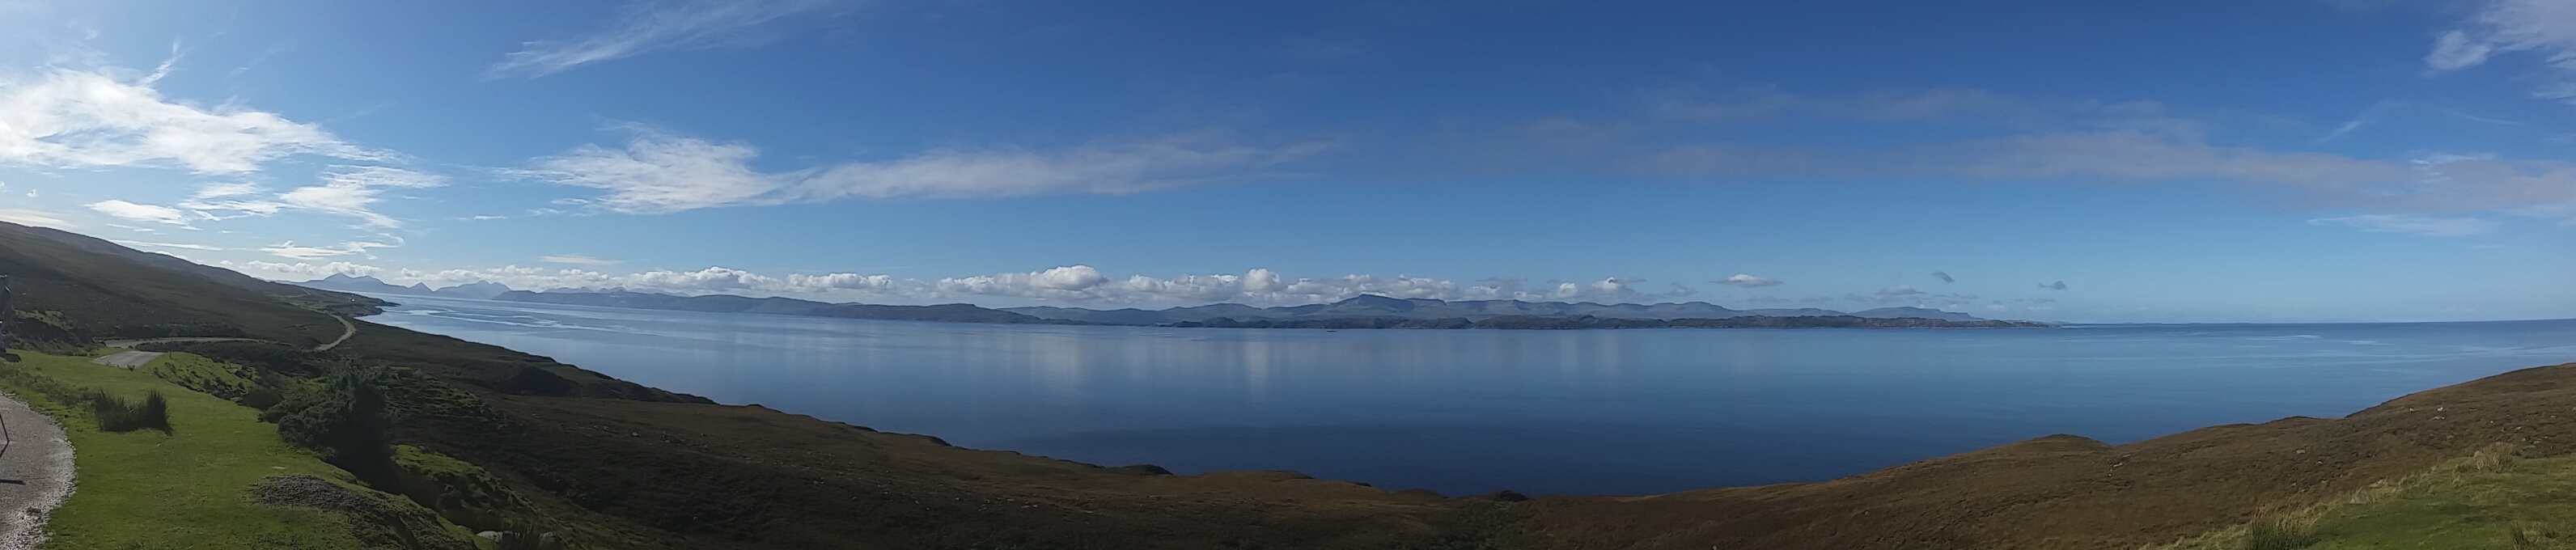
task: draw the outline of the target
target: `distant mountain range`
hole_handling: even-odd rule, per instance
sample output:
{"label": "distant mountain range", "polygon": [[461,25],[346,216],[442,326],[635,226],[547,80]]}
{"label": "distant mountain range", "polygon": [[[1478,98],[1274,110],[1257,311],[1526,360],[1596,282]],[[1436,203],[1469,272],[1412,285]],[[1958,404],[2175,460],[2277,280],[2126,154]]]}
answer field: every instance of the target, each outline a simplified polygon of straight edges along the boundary
{"label": "distant mountain range", "polygon": [[1364,295],[1333,303],[1263,308],[1233,303],[1151,310],[1131,308],[1105,310],[1044,306],[994,309],[968,304],[918,306],[834,303],[778,297],[758,298],[729,295],[682,296],[611,289],[555,289],[542,292],[521,291],[487,281],[433,290],[425,285],[397,286],[366,276],[337,275],[297,284],[323,289],[384,294],[403,294],[587,306],[706,312],[775,314],[864,319],[1019,324],[1275,328],[1643,328],[1666,327],[1855,327],[1884,328],[1943,327],[1977,328],[2043,326],[2036,323],[1985,320],[1967,314],[1915,307],[1894,307],[1848,312],[1811,308],[1737,310],[1703,302],[1644,304],[1533,302],[1513,300],[1451,301]]}
{"label": "distant mountain range", "polygon": [[382,294],[419,295],[479,299],[488,299],[513,290],[504,285],[483,281],[433,290],[424,284],[418,283],[407,287],[389,284],[371,276],[351,276],[344,274],[335,274],[319,280],[289,283],[312,288],[349,292],[360,292]]}
{"label": "distant mountain range", "polygon": [[1099,310],[1045,306],[1000,309],[1039,318],[1111,324],[1158,325],[1187,322],[1202,322],[1220,318],[1242,321],[1265,320],[1279,321],[1333,319],[1440,319],[1461,318],[1474,321],[1510,316],[1551,318],[1585,316],[1608,319],[1652,320],[1719,319],[1742,317],[1818,317],[1843,316],[1880,319],[1913,318],[1952,321],[1974,321],[1982,319],[1961,313],[1914,307],[1877,308],[1858,312],[1844,312],[1813,308],[1737,310],[1703,302],[1645,304],[1616,304],[1545,302],[1511,300],[1451,301],[1363,295],[1334,303],[1262,308],[1236,304],[1220,304],[1152,310],[1133,309]]}

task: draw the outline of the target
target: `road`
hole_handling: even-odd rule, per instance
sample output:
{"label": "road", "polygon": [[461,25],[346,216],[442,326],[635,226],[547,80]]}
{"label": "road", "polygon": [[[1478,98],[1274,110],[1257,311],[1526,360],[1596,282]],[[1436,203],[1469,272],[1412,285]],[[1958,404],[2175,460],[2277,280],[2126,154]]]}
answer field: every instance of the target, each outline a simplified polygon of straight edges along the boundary
{"label": "road", "polygon": [[27,550],[43,542],[45,533],[40,527],[52,509],[73,491],[73,451],[60,426],[49,417],[35,412],[15,396],[0,392],[0,432],[5,432],[5,447],[0,447],[0,550]]}
{"label": "road", "polygon": [[313,351],[327,351],[334,348],[347,340],[355,334],[356,329],[353,323],[345,317],[334,315],[334,319],[340,322],[344,328],[344,332],[341,336],[334,340],[316,347]]}
{"label": "road", "polygon": [[[130,349],[138,345],[165,342],[258,341],[250,338],[210,337],[174,337],[170,338],[135,339],[127,340],[111,340],[104,343],[109,347]],[[312,351],[329,351],[354,336],[357,327],[347,318],[336,315],[332,317],[344,327],[344,333],[333,340],[314,347]],[[92,362],[131,368],[135,368],[159,354],[152,354],[135,361],[131,365],[107,362],[111,358],[132,354],[141,354],[150,352],[125,352],[100,358]]]}
{"label": "road", "polygon": [[158,352],[126,351],[95,358],[92,362],[98,364],[126,368],[130,370],[143,366],[163,354]]}

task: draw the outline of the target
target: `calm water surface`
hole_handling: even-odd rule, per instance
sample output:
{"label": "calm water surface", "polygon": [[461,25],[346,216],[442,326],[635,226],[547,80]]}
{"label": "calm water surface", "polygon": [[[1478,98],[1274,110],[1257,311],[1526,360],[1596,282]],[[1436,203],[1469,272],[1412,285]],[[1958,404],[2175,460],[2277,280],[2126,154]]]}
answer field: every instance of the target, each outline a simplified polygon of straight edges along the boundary
{"label": "calm water surface", "polygon": [[1185,474],[1216,470],[1287,470],[1392,488],[1423,487],[1454,495],[1510,489],[1527,493],[1646,494],[1715,486],[1823,480],[2060,432],[2123,443],[2205,426],[2301,416],[2338,417],[2401,395],[2525,367],[2576,361],[2576,321],[2409,324],[2096,326],[2050,330],[1687,329],[1578,331],[1177,329],[921,323],[600,308],[384,295],[405,305],[369,320],[536,353],[643,384],[893,431],[935,435],[962,446],[1014,451],[1107,465],[1154,463]]}

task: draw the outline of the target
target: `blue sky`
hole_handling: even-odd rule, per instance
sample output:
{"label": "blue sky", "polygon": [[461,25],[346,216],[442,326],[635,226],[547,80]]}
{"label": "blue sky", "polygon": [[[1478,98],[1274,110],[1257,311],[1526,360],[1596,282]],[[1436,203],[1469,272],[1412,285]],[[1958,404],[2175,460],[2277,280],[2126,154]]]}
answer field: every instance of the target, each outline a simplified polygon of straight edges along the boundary
{"label": "blue sky", "polygon": [[0,221],[61,227],[278,280],[347,273],[442,286],[487,279],[521,288],[608,287],[875,302],[1167,307],[1221,301],[1293,305],[1371,293],[1412,297],[1716,303],[1736,307],[1937,307],[1995,317],[2094,322],[2384,321],[2576,318],[2576,1],[1962,2],[1299,2],[1295,3],[730,0],[580,2],[0,1]]}

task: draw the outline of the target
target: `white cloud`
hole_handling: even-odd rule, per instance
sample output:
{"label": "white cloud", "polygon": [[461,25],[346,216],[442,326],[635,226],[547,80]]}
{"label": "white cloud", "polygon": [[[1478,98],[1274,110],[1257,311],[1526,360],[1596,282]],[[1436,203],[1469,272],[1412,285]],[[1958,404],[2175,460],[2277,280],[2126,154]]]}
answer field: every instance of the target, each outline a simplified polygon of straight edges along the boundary
{"label": "white cloud", "polygon": [[221,251],[229,249],[214,246],[182,243],[164,243],[110,239],[110,241],[122,245],[133,246],[188,249],[192,250]]}
{"label": "white cloud", "polygon": [[551,255],[539,257],[542,262],[587,265],[615,265],[623,262],[616,260],[606,260],[580,255]]}
{"label": "white cloud", "polygon": [[359,160],[390,160],[390,153],[368,150],[343,142],[315,125],[298,123],[276,114],[230,105],[206,108],[166,100],[153,86],[160,73],[139,77],[118,75],[116,70],[85,71],[55,69],[38,72],[31,78],[0,79],[0,162],[56,168],[123,166],[178,165],[200,173],[238,173],[255,171],[266,161],[298,154],[312,154]]}
{"label": "white cloud", "polygon": [[387,271],[379,267],[345,262],[331,262],[319,264],[300,262],[290,264],[277,262],[251,261],[239,263],[228,261],[219,261],[215,265],[243,272],[256,277],[275,280],[306,280],[323,278],[336,274],[355,276],[371,276]]}
{"label": "white cloud", "polygon": [[299,188],[280,194],[278,200],[289,206],[331,214],[360,218],[370,226],[385,228],[400,227],[399,221],[371,210],[370,205],[379,201],[379,195],[389,188],[425,188],[443,185],[443,178],[414,171],[378,166],[335,166],[319,175],[324,185]]}
{"label": "white cloud", "polygon": [[2451,70],[2476,66],[2490,59],[2494,53],[2536,51],[2550,64],[2562,69],[2576,71],[2576,4],[2562,0],[2489,0],[2465,21],[2461,28],[2447,31],[2437,37],[2433,53],[2426,60],[2429,67],[2438,70]]}
{"label": "white cloud", "polygon": [[[1612,302],[1667,301],[1691,295],[1693,291],[1677,286],[1669,292],[1645,293],[1632,288],[1638,278],[1611,278],[1590,282],[1559,282],[1535,291],[1522,290],[1515,279],[1493,279],[1472,286],[1444,279],[1401,276],[1350,275],[1324,278],[1289,278],[1267,269],[1253,269],[1241,274],[1182,275],[1168,278],[1141,276],[1113,277],[1087,266],[1066,266],[1035,271],[924,280],[877,274],[848,273],[768,275],[718,266],[692,271],[657,270],[619,274],[576,268],[504,267],[432,271],[386,270],[342,262],[288,264],[253,262],[221,265],[257,271],[273,278],[317,278],[331,273],[372,274],[395,284],[425,283],[437,288],[486,280],[526,291],[564,288],[621,289],[689,295],[726,294],[879,303],[941,303],[992,298],[1073,305],[1149,307],[1224,302],[1264,305],[1291,305],[1335,302],[1366,294],[1397,297],[1454,300],[1515,299],[1529,301],[1567,300]],[[367,246],[315,249],[316,258],[350,254]]]}
{"label": "white cloud", "polygon": [[360,241],[348,241],[336,246],[325,247],[299,246],[290,241],[262,248],[260,250],[277,256],[298,259],[317,259],[348,255],[365,255],[369,249],[394,247],[394,244]]}
{"label": "white cloud", "polygon": [[2469,38],[2465,33],[2453,29],[2438,36],[2432,52],[2428,53],[2425,59],[2427,66],[2435,70],[2454,70],[2476,66],[2484,63],[2494,48],[2491,44]]}
{"label": "white cloud", "polygon": [[[2563,0],[2487,0],[2457,28],[2439,34],[2425,61],[2432,71],[2452,71],[2477,66],[2492,60],[2499,54],[2530,51],[2541,56],[2544,63],[2563,72],[2576,73],[2576,3]],[[2535,95],[2564,100],[2576,100],[2576,84],[2561,82],[2543,86]]]}
{"label": "white cloud", "polygon": [[1783,284],[1778,280],[1746,274],[1737,274],[1713,282],[1747,288],[1768,287]]}
{"label": "white cloud", "polygon": [[2371,232],[2399,233],[2439,237],[2454,237],[2475,235],[2490,232],[2494,227],[2494,223],[2488,220],[2471,217],[2441,217],[2399,214],[2390,215],[2374,214],[2340,217],[2318,218],[2307,221],[2314,225],[2339,225]]}
{"label": "white cloud", "polygon": [[203,186],[190,199],[204,199],[239,196],[260,194],[266,190],[256,184],[246,183],[216,183]]}
{"label": "white cloud", "polygon": [[141,204],[120,200],[105,200],[85,205],[90,209],[119,218],[133,221],[169,224],[194,229],[191,223],[195,216],[186,211],[165,206]]}
{"label": "white cloud", "polygon": [[540,42],[527,44],[525,49],[507,54],[504,61],[491,67],[488,74],[498,77],[509,76],[539,77],[587,64],[608,61],[663,50],[682,50],[758,44],[775,38],[763,28],[793,17],[808,15],[855,3],[835,0],[659,0],[634,3],[620,9],[602,32],[566,42]]}
{"label": "white cloud", "polygon": [[1922,291],[1915,289],[1909,285],[1899,285],[1891,287],[1885,288],[1877,292],[1877,296],[1882,300],[1900,297],[1925,294]]}
{"label": "white cloud", "polygon": [[28,209],[10,209],[0,208],[0,221],[38,227],[46,227],[58,229],[73,229],[75,225],[64,219],[60,214]]}
{"label": "white cloud", "polygon": [[1013,147],[982,149],[940,149],[886,162],[856,162],[788,172],[761,172],[748,164],[759,152],[749,145],[718,143],[631,126],[635,136],[623,150],[587,144],[561,155],[536,159],[531,169],[508,171],[514,176],[546,182],[606,190],[606,195],[585,201],[620,213],[667,213],[714,207],[771,205],[853,198],[978,198],[1080,193],[1117,194],[1262,175],[1262,171],[1330,149],[1328,143],[1306,143],[1275,147],[1243,145],[1214,132],[1186,133],[1139,140],[1096,142],[1054,151]]}

